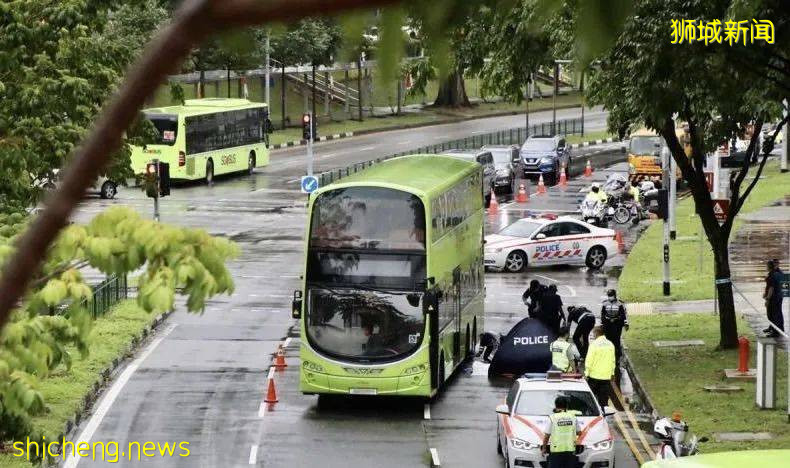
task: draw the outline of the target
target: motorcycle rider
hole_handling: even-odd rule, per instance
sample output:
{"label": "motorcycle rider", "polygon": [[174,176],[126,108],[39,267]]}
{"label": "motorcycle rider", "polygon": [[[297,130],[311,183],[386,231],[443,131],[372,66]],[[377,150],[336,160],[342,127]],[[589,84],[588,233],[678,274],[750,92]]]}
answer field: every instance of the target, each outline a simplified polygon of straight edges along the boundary
{"label": "motorcycle rider", "polygon": [[582,306],[570,306],[567,308],[568,316],[568,325],[572,322],[576,322],[576,327],[573,334],[573,341],[583,361],[586,357],[589,346],[589,337],[590,333],[594,327],[596,322],[594,314],[588,309]]}
{"label": "motorcycle rider", "polygon": [[614,289],[607,290],[607,299],[603,302],[601,312],[601,321],[603,330],[606,337],[615,347],[615,368],[617,380],[619,383],[620,375],[619,366],[622,353],[622,347],[621,338],[623,329],[629,327],[625,305],[618,299]]}
{"label": "motorcycle rider", "polygon": [[629,192],[630,195],[633,199],[636,204],[639,205],[640,199],[639,183],[636,179],[632,180],[630,185]]}
{"label": "motorcycle rider", "polygon": [[599,201],[605,204],[608,198],[605,192],[601,189],[600,184],[596,182],[592,184],[590,191],[585,198],[585,201]]}

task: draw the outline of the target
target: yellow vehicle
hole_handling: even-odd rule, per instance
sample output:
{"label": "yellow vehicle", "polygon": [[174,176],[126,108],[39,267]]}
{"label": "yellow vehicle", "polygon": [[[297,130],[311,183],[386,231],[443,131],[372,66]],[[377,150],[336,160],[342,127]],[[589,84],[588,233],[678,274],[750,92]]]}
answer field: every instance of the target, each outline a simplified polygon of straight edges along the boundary
{"label": "yellow vehicle", "polygon": [[[650,177],[661,177],[662,173],[661,156],[661,151],[666,145],[664,139],[655,132],[645,128],[641,128],[631,134],[628,150],[628,159],[629,165],[632,169],[632,176],[637,177],[645,176]],[[684,127],[680,127],[676,129],[677,137],[686,150],[687,155],[690,154],[690,146],[688,142],[688,138]],[[676,177],[680,178],[682,175],[678,169]]]}

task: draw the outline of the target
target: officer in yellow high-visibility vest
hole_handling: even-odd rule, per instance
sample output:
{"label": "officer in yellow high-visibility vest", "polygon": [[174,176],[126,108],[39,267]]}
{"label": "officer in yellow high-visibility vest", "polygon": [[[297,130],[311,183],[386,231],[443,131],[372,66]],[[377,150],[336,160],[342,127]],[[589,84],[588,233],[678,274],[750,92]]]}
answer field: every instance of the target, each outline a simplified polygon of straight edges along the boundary
{"label": "officer in yellow high-visibility vest", "polygon": [[596,326],[592,331],[593,341],[591,340],[585,362],[585,376],[600,406],[603,407],[608,403],[611,385],[611,379],[615,372],[615,347],[605,336],[603,330],[600,326]]}
{"label": "officer in yellow high-visibility vest", "polygon": [[569,329],[566,327],[562,327],[559,332],[559,337],[551,343],[549,347],[552,357],[552,370],[558,370],[565,373],[569,373],[575,371],[575,367],[576,362],[580,357],[573,344],[569,342]]}
{"label": "officer in yellow high-visibility vest", "polygon": [[555,400],[555,406],[554,413],[549,416],[550,426],[545,432],[542,448],[544,455],[548,450],[548,468],[576,468],[578,464],[578,459],[576,455],[576,443],[578,435],[581,430],[577,416],[580,412],[568,410],[568,400],[566,396],[560,395]]}

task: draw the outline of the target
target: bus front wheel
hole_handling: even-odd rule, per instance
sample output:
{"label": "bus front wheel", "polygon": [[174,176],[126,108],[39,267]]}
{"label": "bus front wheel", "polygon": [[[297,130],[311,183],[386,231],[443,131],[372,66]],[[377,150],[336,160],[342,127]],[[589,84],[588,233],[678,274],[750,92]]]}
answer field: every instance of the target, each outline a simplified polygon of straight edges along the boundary
{"label": "bus front wheel", "polygon": [[214,177],[214,173],[213,162],[210,158],[206,164],[206,174],[205,179],[208,185],[212,185],[213,183]]}

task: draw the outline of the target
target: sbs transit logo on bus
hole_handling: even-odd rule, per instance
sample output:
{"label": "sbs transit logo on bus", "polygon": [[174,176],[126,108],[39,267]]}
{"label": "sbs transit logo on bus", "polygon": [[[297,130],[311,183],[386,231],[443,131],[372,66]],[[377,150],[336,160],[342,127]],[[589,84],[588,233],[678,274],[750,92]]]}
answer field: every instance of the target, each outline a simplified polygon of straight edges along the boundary
{"label": "sbs transit logo on bus", "polygon": [[221,158],[221,164],[224,165],[232,165],[236,163],[236,159],[235,155],[231,154],[227,155],[223,155]]}

